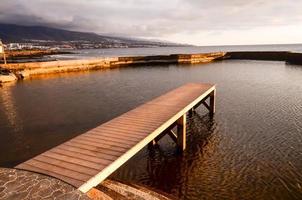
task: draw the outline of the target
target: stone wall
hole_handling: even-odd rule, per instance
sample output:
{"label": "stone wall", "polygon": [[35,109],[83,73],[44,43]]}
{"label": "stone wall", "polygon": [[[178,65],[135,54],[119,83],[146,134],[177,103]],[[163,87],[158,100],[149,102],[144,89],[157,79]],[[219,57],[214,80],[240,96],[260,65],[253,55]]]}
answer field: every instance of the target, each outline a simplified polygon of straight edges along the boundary
{"label": "stone wall", "polygon": [[94,59],[80,60],[52,61],[46,62],[15,63],[4,65],[0,65],[0,69],[1,68],[8,70],[16,75],[19,79],[26,78],[37,75],[56,73],[61,73],[81,71],[93,70],[126,66],[131,65],[158,64],[186,63],[192,64],[201,63],[205,63],[213,61],[213,60],[222,58],[226,53],[210,53],[208,54],[178,54],[168,55],[146,56],[119,57]]}

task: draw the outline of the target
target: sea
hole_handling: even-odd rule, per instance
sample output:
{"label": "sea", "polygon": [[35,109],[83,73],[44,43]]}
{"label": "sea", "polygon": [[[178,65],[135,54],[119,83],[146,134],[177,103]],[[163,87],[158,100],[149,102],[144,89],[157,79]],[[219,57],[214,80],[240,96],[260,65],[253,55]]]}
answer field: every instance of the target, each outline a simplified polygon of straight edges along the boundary
{"label": "sea", "polygon": [[102,58],[106,57],[129,56],[138,56],[161,55],[180,54],[187,53],[185,54],[203,53],[216,52],[239,51],[283,51],[302,52],[302,44],[285,44],[281,45],[245,45],[223,46],[194,46],[172,47],[163,47],[141,48],[119,48],[97,49],[73,50],[66,50],[74,54],[65,54],[50,56],[53,58],[59,60],[79,59],[96,58],[94,57]]}
{"label": "sea", "polygon": [[[302,199],[302,66],[289,64],[281,61],[226,60],[203,64],[190,65],[186,64],[148,65],[87,72],[70,73],[45,76],[0,86],[0,167],[12,167],[45,151],[120,115],[156,97],[182,85],[191,82],[217,84],[217,106],[214,118],[210,117],[206,109],[201,106],[194,115],[187,120],[187,150],[180,155],[174,143],[169,137],[164,137],[154,149],[144,148],[109,177],[111,179],[138,184],[173,195],[182,200],[218,199],[273,200]],[[302,45],[267,45],[263,46],[187,47],[81,50],[69,55],[55,55],[56,59],[81,59],[86,58],[137,55],[148,55],[226,51],[288,51],[301,52]]]}

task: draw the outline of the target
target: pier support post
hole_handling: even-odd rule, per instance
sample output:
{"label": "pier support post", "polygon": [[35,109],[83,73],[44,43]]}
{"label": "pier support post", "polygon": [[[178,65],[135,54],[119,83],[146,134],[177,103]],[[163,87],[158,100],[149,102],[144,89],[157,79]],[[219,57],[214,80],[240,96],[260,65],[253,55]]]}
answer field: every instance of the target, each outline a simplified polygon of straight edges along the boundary
{"label": "pier support post", "polygon": [[195,112],[195,109],[193,108],[189,110],[188,115],[190,117],[192,117],[194,112]]}
{"label": "pier support post", "polygon": [[3,54],[4,63],[6,66],[7,62],[5,52]]}
{"label": "pier support post", "polygon": [[154,140],[152,140],[149,144],[148,142],[148,147],[149,149],[155,147],[153,146],[157,145],[157,142],[155,138]]}
{"label": "pier support post", "polygon": [[211,92],[210,97],[210,114],[212,117],[215,113],[216,107],[216,89],[215,89]]}
{"label": "pier support post", "polygon": [[177,144],[180,150],[183,151],[186,149],[186,115],[184,115],[178,119],[177,122]]}

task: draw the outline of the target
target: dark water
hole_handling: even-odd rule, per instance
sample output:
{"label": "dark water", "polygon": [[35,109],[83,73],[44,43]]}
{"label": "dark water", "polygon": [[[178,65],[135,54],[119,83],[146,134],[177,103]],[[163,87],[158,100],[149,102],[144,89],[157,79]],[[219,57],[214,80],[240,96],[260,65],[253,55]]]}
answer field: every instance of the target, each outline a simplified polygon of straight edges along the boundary
{"label": "dark water", "polygon": [[113,174],[111,178],[142,184],[174,195],[182,199],[302,199],[302,67],[289,65],[282,62],[258,61],[240,61],[226,61],[200,65],[178,65],[133,67],[87,73],[81,73],[29,80],[10,86],[3,86],[0,90],[0,166],[12,166],[46,150],[70,138],[117,116],[169,90],[188,82],[209,82],[217,84],[217,112],[213,120],[209,119],[204,108],[199,108],[197,114],[188,120],[188,149],[183,155],[178,154],[172,141],[165,137],[160,143],[159,147],[151,150],[144,149]]}
{"label": "dark water", "polygon": [[122,48],[100,49],[77,50],[71,51],[75,54],[71,54],[55,55],[51,56],[52,59],[62,60],[75,59],[84,59],[94,57],[103,57],[126,56],[135,56],[158,55],[179,54],[186,53],[191,54],[198,53],[202,53],[228,51],[285,51],[302,52],[302,44],[284,44],[282,45],[247,45],[225,46],[204,46],[182,47],[167,47],[145,48]]}

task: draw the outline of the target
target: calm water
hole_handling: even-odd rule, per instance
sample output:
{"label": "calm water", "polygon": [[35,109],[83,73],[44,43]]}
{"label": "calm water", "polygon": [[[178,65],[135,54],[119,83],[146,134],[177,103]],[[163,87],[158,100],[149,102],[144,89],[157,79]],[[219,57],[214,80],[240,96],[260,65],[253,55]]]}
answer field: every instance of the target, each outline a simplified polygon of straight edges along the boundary
{"label": "calm water", "polygon": [[188,120],[188,149],[183,155],[177,154],[173,142],[167,137],[163,138],[158,148],[150,150],[144,149],[113,174],[111,178],[142,184],[174,195],[182,199],[302,199],[302,67],[289,65],[282,62],[243,61],[226,61],[200,65],[178,65],[133,67],[87,73],[79,73],[24,81],[17,84],[0,88],[0,130],[1,134],[0,151],[0,166],[13,166],[60,143],[127,111],[169,90],[188,82],[209,82],[217,84],[217,112],[214,119],[210,120],[204,108],[199,108],[197,114]]}
{"label": "calm water", "polygon": [[247,45],[225,46],[204,46],[182,47],[168,47],[146,48],[123,48],[101,49],[79,50],[72,51],[75,54],[54,55],[49,57],[52,59],[62,60],[75,59],[84,59],[94,57],[103,57],[126,56],[135,56],[158,55],[179,54],[186,53],[190,54],[195,53],[217,52],[224,51],[285,51],[302,52],[302,44],[286,44],[282,45]]}

